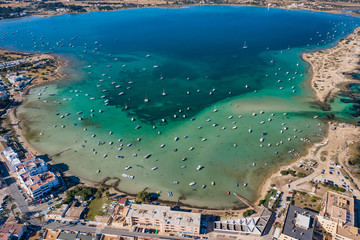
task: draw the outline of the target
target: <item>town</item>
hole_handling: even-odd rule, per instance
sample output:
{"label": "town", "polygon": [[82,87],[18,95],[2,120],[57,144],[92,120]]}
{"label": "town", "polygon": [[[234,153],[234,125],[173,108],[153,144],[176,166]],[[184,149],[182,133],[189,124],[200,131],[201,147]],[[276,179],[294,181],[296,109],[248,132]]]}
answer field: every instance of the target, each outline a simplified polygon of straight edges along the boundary
{"label": "town", "polygon": [[[350,179],[339,162],[336,163],[324,153],[330,140],[325,140],[312,151],[313,155],[320,154],[321,162],[314,159],[301,161],[288,168],[283,168],[278,176],[282,187],[273,183],[264,198],[257,206],[236,193],[231,197],[246,205],[246,209],[216,211],[183,207],[176,204],[162,203],[145,189],[136,196],[132,196],[120,193],[105,185],[89,186],[81,182],[75,183],[51,165],[50,157],[31,152],[12,134],[4,134],[0,140],[1,164],[1,179],[0,203],[1,221],[0,234],[3,239],[145,239],[277,239],[359,239],[359,229],[356,224],[360,216],[356,213],[359,208],[358,199],[354,195],[359,193],[356,184],[350,182]],[[42,73],[34,76],[33,72],[41,67],[48,75],[54,77],[57,63],[54,59],[42,56],[14,56],[8,61],[1,63],[2,83],[2,90],[7,97],[7,105],[2,112],[4,116],[9,115],[14,103],[34,80],[45,77]],[[346,129],[345,125],[330,124],[330,131]],[[19,120],[9,124],[14,128],[19,128]]]}
{"label": "town", "polygon": [[[180,197],[167,193],[174,201],[165,201],[160,198],[161,191],[153,192],[146,188],[135,194],[129,194],[118,189],[116,184],[107,184],[108,180],[121,180],[109,177],[100,182],[91,182],[74,175],[62,168],[64,164],[52,160],[55,155],[38,152],[27,139],[28,135],[47,137],[47,132],[26,132],[27,122],[17,115],[16,109],[23,103],[26,96],[32,88],[50,84],[56,80],[66,81],[66,75],[60,69],[67,63],[48,53],[24,53],[0,49],[0,121],[2,125],[0,135],[0,240],[24,239],[71,240],[128,240],[175,239],[263,240],[295,240],[299,239],[354,240],[360,239],[360,179],[359,166],[360,158],[359,127],[353,124],[334,120],[332,116],[324,118],[327,134],[317,142],[313,143],[304,156],[294,149],[284,152],[288,161],[280,165],[265,178],[258,191],[256,200],[247,198],[232,190],[222,192],[228,201],[238,205],[232,209],[212,209],[188,206],[182,203]],[[147,3],[136,1],[117,3],[74,1],[59,2],[39,1],[17,3],[6,1],[0,15],[2,19],[11,19],[38,14],[43,16],[135,7],[181,5],[185,3],[163,1]],[[316,2],[275,2],[250,1],[251,5],[286,7],[293,9],[337,10],[342,8],[341,3]],[[33,96],[45,103],[43,90]],[[310,146],[309,138],[298,137],[299,141]],[[105,170],[96,168],[97,177]],[[149,152],[142,160],[147,160],[152,156]],[[135,177],[124,173],[123,178]],[[211,182],[212,186],[219,186],[218,182]],[[106,154],[100,160],[109,159]],[[252,168],[256,166],[256,162],[251,162]],[[200,164],[196,172],[203,168]],[[35,44],[34,49],[42,47]],[[149,54],[143,58],[151,59]],[[242,187],[251,187],[246,183]],[[165,89],[161,96],[166,96]],[[149,101],[145,94],[145,102]],[[84,118],[78,119],[84,123]],[[262,137],[268,134],[264,131]],[[100,141],[98,145],[106,144]],[[188,160],[183,156],[182,161]]]}

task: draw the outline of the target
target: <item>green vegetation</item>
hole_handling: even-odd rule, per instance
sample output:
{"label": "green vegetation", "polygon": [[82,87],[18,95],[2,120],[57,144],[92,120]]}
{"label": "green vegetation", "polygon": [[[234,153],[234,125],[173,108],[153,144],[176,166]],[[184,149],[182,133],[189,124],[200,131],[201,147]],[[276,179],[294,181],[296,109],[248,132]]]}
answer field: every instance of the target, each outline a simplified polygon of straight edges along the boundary
{"label": "green vegetation", "polygon": [[145,189],[140,192],[138,194],[136,198],[136,201],[134,202],[139,203],[149,203],[151,198],[151,196],[149,192],[148,193],[146,189]]}
{"label": "green vegetation", "polygon": [[296,177],[297,175],[295,170],[289,169],[287,170],[283,170],[279,173],[282,175],[286,175],[290,174],[291,176]]}
{"label": "green vegetation", "polygon": [[103,214],[103,212],[101,210],[103,205],[106,203],[110,202],[111,201],[107,199],[109,198],[96,198],[91,201],[92,202],[88,205],[87,209],[88,207],[87,219],[94,221],[96,215],[98,215],[102,216]]}
{"label": "green vegetation", "polygon": [[66,197],[63,203],[69,203],[73,201],[76,196],[80,196],[84,202],[85,201],[88,200],[95,192],[96,188],[86,187],[77,186],[72,189],[67,191],[66,193]]}
{"label": "green vegetation", "polygon": [[300,173],[297,173],[297,176],[301,178],[308,176],[308,175],[302,172],[298,172]]}
{"label": "green vegetation", "polygon": [[[265,205],[263,206],[268,207],[270,198],[273,196],[275,197],[277,193],[277,190],[273,189],[272,189],[268,191],[264,199],[260,201],[259,206],[261,205]],[[275,204],[274,205],[275,207]]]}
{"label": "green vegetation", "polygon": [[25,9],[18,7],[14,8],[10,7],[0,7],[0,18],[5,18],[3,19],[10,18],[18,17],[19,13],[23,11]]}
{"label": "green vegetation", "polygon": [[254,214],[256,212],[254,210],[250,209],[248,210],[247,210],[243,213],[243,217],[245,218],[250,216]]}

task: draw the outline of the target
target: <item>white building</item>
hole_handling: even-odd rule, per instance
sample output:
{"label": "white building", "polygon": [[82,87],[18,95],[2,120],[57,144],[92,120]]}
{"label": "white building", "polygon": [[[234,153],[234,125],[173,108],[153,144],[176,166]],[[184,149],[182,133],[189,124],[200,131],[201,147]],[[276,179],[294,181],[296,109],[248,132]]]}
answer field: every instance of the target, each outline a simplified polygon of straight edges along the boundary
{"label": "white building", "polygon": [[59,180],[55,174],[49,171],[48,171],[41,174],[37,174],[31,176],[30,173],[25,173],[21,175],[20,176],[20,180],[22,184],[22,185],[26,190],[28,194],[29,195],[36,200],[37,200],[49,194],[53,189],[58,187],[60,184]]}
{"label": "white building", "polygon": [[20,161],[17,153],[10,147],[9,147],[5,149],[1,152],[1,155],[4,159],[7,165],[9,170],[14,172],[15,170],[16,172],[16,167],[21,164],[21,161]]}
{"label": "white building", "polygon": [[47,171],[48,171],[48,166],[45,162],[45,161],[39,158],[35,158],[27,161],[16,167],[16,170],[19,176],[19,178],[22,174],[26,173],[30,173],[31,177],[32,176],[43,173]]}
{"label": "white building", "polygon": [[23,74],[19,75],[11,74],[8,76],[8,80],[9,80],[11,84],[15,84],[15,82],[26,80],[29,78],[25,75]]}
{"label": "white building", "polygon": [[124,209],[126,223],[132,226],[136,225],[142,227],[152,229],[156,229],[164,233],[178,233],[194,235],[198,235],[200,232],[200,228],[201,214],[197,213],[178,211],[173,210],[167,206],[163,206],[143,204],[131,204],[128,208]]}

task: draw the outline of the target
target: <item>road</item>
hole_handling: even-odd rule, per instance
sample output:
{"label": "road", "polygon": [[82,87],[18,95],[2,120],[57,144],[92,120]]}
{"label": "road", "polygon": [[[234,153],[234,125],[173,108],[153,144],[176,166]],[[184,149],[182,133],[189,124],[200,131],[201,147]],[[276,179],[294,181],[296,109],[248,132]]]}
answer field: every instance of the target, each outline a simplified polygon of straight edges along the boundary
{"label": "road", "polygon": [[1,175],[4,179],[7,186],[6,193],[14,198],[14,202],[17,206],[22,215],[26,215],[29,219],[30,226],[31,228],[40,230],[41,226],[50,229],[58,229],[72,231],[76,232],[104,234],[121,235],[133,236],[154,237],[166,239],[171,239],[178,240],[187,239],[189,238],[170,236],[163,236],[156,234],[150,234],[134,232],[127,231],[129,230],[109,228],[111,227],[102,228],[90,227],[86,225],[76,225],[67,223],[55,222],[48,223],[46,222],[41,223],[37,220],[36,216],[41,210],[41,208],[31,212],[28,206],[23,195],[20,191],[16,183],[16,179],[10,175],[6,167],[3,162],[0,162],[0,169]]}

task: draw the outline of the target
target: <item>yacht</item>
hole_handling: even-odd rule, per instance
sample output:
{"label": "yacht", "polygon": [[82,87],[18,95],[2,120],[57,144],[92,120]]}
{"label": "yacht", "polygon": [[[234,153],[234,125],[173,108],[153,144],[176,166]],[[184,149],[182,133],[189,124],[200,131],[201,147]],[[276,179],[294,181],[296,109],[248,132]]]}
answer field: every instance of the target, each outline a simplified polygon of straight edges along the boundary
{"label": "yacht", "polygon": [[179,184],[179,182],[177,181],[172,181],[172,184]]}
{"label": "yacht", "polygon": [[203,169],[203,166],[199,165],[198,166],[196,169],[197,171],[201,171],[199,170]]}
{"label": "yacht", "polygon": [[190,185],[188,186],[193,186],[197,183],[194,182],[192,182],[188,184]]}
{"label": "yacht", "polygon": [[246,45],[246,41],[245,40],[243,47],[243,49],[247,49],[249,47]]}
{"label": "yacht", "polygon": [[150,169],[152,170],[157,170],[157,167],[153,167],[153,168]]}

